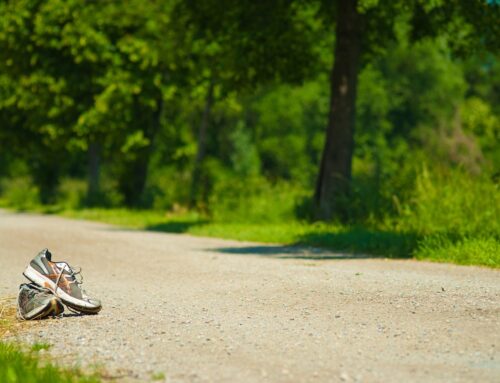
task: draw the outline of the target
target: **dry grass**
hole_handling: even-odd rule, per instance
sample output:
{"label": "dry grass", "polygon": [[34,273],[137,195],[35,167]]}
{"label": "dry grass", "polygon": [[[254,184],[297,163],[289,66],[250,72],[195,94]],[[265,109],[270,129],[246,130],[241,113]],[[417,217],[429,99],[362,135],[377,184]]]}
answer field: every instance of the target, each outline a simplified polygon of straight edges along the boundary
{"label": "dry grass", "polygon": [[11,335],[18,331],[22,324],[16,317],[15,297],[6,297],[0,298],[0,340],[6,336]]}

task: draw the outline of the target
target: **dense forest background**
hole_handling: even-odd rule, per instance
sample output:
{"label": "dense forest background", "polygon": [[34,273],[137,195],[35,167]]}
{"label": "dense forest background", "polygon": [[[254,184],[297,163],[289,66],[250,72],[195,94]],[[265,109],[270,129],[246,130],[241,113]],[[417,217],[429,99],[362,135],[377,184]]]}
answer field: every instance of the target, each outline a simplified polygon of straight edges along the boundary
{"label": "dense forest background", "polygon": [[[0,5],[0,189],[4,205],[26,209],[47,205],[76,210],[90,207],[150,209],[172,216],[194,213],[206,222],[273,224],[316,221],[314,197],[324,148],[331,107],[332,71],[341,1],[283,1],[255,2],[158,0],[98,1],[70,0],[1,0]],[[352,239],[385,243],[384,233],[403,233],[406,245],[395,254],[440,251],[473,258],[482,257],[479,263],[497,265],[500,248],[500,45],[500,6],[494,1],[365,1],[356,5],[363,22],[355,99],[352,168],[346,192],[338,196],[335,212],[327,221],[349,230],[363,230],[380,236]],[[352,247],[343,240],[338,243],[342,249]]]}

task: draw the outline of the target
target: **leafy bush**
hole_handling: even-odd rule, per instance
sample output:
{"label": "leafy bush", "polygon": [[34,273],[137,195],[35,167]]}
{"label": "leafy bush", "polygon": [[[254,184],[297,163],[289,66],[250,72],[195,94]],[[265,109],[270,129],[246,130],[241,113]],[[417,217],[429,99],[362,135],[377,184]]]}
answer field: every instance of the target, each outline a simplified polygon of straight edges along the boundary
{"label": "leafy bush", "polygon": [[104,177],[102,178],[99,192],[89,197],[87,194],[87,184],[86,180],[70,178],[64,179],[61,182],[58,188],[57,193],[56,204],[61,208],[70,210],[79,209],[88,206],[115,207],[121,206],[123,203],[123,197],[117,189],[115,180],[109,177]]}
{"label": "leafy bush", "polygon": [[82,180],[68,178],[69,179],[62,180],[58,188],[56,203],[62,207],[68,209],[75,209],[79,208],[83,206],[85,202],[87,187],[86,182]]}
{"label": "leafy bush", "polygon": [[216,184],[209,201],[210,210],[213,220],[217,222],[275,223],[295,220],[295,211],[298,201],[306,194],[303,190],[290,184],[284,182],[273,184],[263,178],[257,177],[253,177],[244,179],[233,177]]}
{"label": "leafy bush", "polygon": [[123,206],[124,198],[118,189],[116,179],[113,178],[104,174],[104,177],[102,177],[100,193],[97,205],[108,207],[116,207]]}
{"label": "leafy bush", "polygon": [[176,205],[181,204],[188,200],[188,195],[189,189],[185,186],[190,184],[190,174],[185,172],[180,172],[170,165],[165,167],[159,167],[151,170],[151,175],[149,176],[144,195],[144,204],[151,207],[155,210],[171,210]]}
{"label": "leafy bush", "polygon": [[40,195],[39,190],[33,183],[32,178],[25,176],[27,177],[12,178],[3,180],[1,187],[2,195],[8,206],[18,209],[23,210],[29,209],[37,206],[40,202]]}
{"label": "leafy bush", "polygon": [[444,173],[432,172],[425,168],[417,177],[412,197],[407,206],[407,210],[400,220],[400,225],[422,234],[428,234],[437,232],[444,233],[451,233],[458,236],[477,235],[498,236],[500,232],[500,192],[497,184],[485,176],[473,177],[460,171],[453,171]]}

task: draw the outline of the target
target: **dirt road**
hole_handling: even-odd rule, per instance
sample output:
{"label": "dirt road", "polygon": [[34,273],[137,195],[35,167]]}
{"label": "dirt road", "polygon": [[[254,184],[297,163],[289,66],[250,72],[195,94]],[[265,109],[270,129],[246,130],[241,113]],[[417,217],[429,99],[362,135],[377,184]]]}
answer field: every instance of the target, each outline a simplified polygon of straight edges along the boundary
{"label": "dirt road", "polygon": [[101,224],[44,216],[0,212],[0,296],[14,295],[23,279],[21,274],[25,266],[38,251],[47,246],[53,253],[55,260],[67,260],[70,264],[82,266],[87,290],[103,300],[103,310],[98,316],[76,316],[40,321],[18,336],[24,342],[52,343],[50,351],[62,364],[103,367],[112,375],[126,381],[158,379],[171,382],[404,382],[500,381],[500,272],[490,269],[408,261],[391,261],[380,259],[354,259],[326,252],[160,233],[127,230]]}

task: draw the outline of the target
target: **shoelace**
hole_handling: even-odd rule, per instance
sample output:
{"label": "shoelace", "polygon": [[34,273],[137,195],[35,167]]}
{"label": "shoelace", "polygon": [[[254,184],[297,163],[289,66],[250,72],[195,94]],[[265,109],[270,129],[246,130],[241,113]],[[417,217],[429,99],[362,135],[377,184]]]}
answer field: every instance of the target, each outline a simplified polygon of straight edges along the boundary
{"label": "shoelace", "polygon": [[[73,278],[73,280],[68,283],[76,283],[78,287],[82,293],[82,298],[86,300],[88,296],[85,291],[81,286],[83,283],[83,276],[81,267],[77,266],[71,267],[68,263],[64,262],[57,262],[56,265],[60,270],[56,281],[56,285],[54,293],[56,292],[59,287],[59,283],[62,276],[65,270],[67,270]],[[66,304],[67,309],[76,314],[80,314],[80,312],[67,305]]]}
{"label": "shoelace", "polygon": [[[73,280],[68,283],[76,283],[78,287],[82,293],[82,299],[88,299],[88,295],[82,287],[83,281],[83,276],[81,267],[77,266],[71,267],[68,263],[64,262],[57,262],[56,264],[60,270],[58,276],[56,280],[56,287],[54,293],[56,292],[59,287],[59,283],[64,271],[67,270],[73,278]],[[66,265],[61,267],[60,264]]]}

